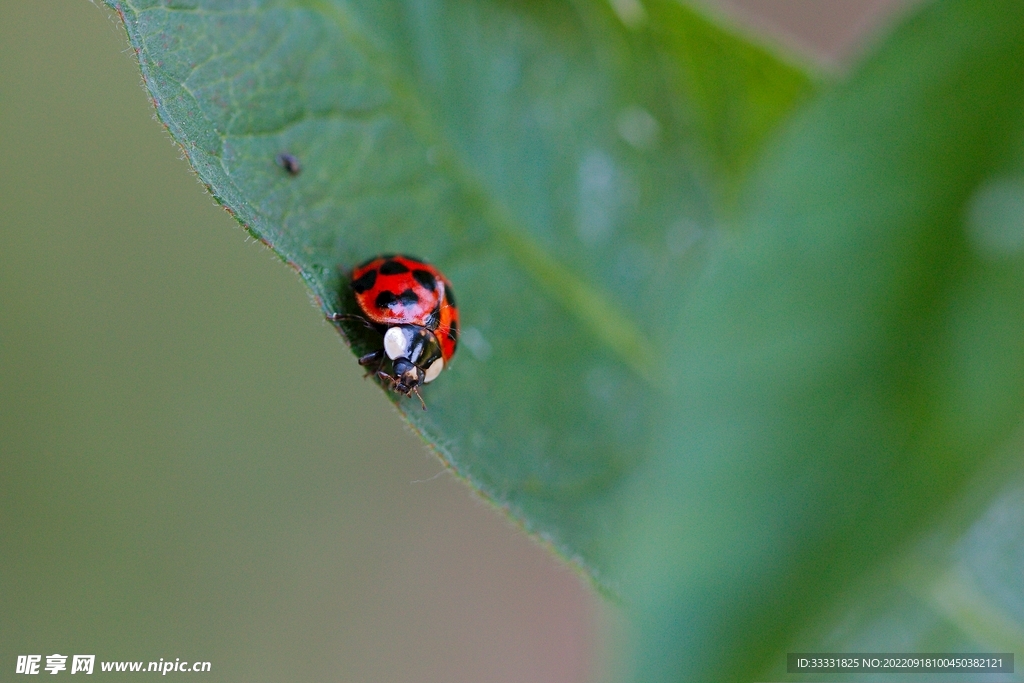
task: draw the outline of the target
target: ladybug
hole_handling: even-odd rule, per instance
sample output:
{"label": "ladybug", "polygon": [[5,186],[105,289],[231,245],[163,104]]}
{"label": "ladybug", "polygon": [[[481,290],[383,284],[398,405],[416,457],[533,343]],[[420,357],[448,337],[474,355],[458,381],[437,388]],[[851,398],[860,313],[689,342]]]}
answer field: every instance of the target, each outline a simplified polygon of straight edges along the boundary
{"label": "ladybug", "polygon": [[[335,320],[344,317],[362,317],[364,323],[382,333],[382,347],[360,358],[358,362],[363,366],[377,365],[376,375],[393,390],[407,397],[416,394],[425,408],[418,387],[434,380],[455,354],[459,329],[459,316],[450,282],[434,267],[414,257],[403,255],[380,255],[352,269],[350,285],[363,316],[334,316]],[[384,366],[390,360],[392,373],[386,372]]]}

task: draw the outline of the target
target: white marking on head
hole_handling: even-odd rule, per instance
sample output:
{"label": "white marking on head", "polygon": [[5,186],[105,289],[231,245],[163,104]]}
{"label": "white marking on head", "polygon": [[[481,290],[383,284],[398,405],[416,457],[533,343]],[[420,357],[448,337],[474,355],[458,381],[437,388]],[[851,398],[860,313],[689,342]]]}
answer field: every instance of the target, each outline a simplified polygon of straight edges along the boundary
{"label": "white marking on head", "polygon": [[385,352],[389,359],[394,360],[398,358],[405,357],[408,351],[409,344],[409,340],[404,331],[401,327],[392,327],[384,334],[384,346]]}
{"label": "white marking on head", "polygon": [[443,369],[444,365],[443,358],[439,358],[431,364],[425,371],[424,383],[429,383],[438,376]]}

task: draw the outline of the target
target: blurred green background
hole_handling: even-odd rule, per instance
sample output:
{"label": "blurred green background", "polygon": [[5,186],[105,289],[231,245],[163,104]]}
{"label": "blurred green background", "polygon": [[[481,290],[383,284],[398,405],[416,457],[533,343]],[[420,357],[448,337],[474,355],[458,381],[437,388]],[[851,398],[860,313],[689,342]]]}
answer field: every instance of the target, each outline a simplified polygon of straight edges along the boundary
{"label": "blurred green background", "polygon": [[[204,192],[153,117],[122,30],[96,4],[63,0],[3,0],[0,11],[0,408],[0,680],[12,678],[17,654],[95,654],[98,660],[210,660],[216,681],[586,681],[603,675],[606,611],[578,577],[453,480],[405,427],[380,391],[369,382],[314,307],[298,277],[245,234]],[[846,2],[808,23],[809,3],[792,3],[790,26],[820,52],[848,53],[870,18],[894,2]],[[754,1],[741,3],[763,14],[773,9]]]}

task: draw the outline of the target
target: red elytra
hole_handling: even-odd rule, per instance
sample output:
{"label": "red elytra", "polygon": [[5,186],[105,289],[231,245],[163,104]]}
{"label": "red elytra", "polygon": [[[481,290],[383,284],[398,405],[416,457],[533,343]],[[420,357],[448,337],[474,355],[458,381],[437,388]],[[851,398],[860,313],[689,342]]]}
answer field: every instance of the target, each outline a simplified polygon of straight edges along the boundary
{"label": "red elytra", "polygon": [[[367,320],[384,334],[384,347],[361,358],[360,363],[364,365],[378,364],[378,376],[390,383],[391,388],[407,396],[418,392],[418,386],[433,380],[455,353],[459,328],[459,316],[450,282],[439,270],[417,258],[404,255],[381,255],[373,258],[358,266],[352,271],[350,283],[356,302]],[[393,362],[393,374],[385,373],[382,368],[387,358]]]}

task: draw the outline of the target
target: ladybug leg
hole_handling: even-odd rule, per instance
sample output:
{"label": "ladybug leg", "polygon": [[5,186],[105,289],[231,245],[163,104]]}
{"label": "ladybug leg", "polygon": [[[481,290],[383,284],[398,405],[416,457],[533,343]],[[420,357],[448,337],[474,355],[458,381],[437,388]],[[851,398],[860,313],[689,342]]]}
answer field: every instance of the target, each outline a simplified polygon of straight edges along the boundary
{"label": "ladybug leg", "polygon": [[390,390],[394,390],[396,385],[398,384],[398,380],[382,370],[378,370],[375,375],[382,381],[387,383]]}
{"label": "ladybug leg", "polygon": [[326,315],[327,320],[331,322],[340,322],[344,320],[353,320],[361,322],[366,327],[369,329],[375,329],[372,323],[362,316],[356,315],[333,312]]}
{"label": "ladybug leg", "polygon": [[379,374],[383,367],[385,360],[384,349],[377,349],[379,350],[367,354],[358,359],[358,364],[364,367],[370,366],[376,363],[376,368],[368,370],[364,377],[368,377],[375,374]]}
{"label": "ladybug leg", "polygon": [[382,348],[358,358],[358,364],[364,367],[376,363],[383,364],[384,351]]}

